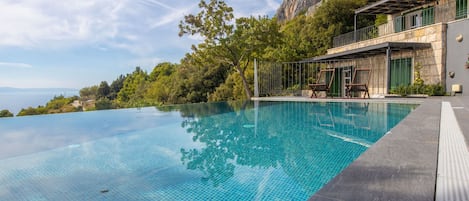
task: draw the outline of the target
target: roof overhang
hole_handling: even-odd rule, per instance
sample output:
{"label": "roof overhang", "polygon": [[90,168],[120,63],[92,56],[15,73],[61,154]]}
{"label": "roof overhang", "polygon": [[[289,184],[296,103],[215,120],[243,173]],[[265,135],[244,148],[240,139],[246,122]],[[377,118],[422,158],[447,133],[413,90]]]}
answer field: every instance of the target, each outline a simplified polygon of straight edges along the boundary
{"label": "roof overhang", "polygon": [[355,14],[367,14],[371,15],[384,14],[393,14],[415,8],[416,7],[424,5],[434,1],[435,0],[380,0],[376,1],[373,1],[369,4],[363,7],[356,10],[355,9]]}
{"label": "roof overhang", "polygon": [[321,62],[333,60],[347,60],[351,59],[364,58],[381,54],[386,54],[386,52],[389,48],[392,51],[413,50],[431,48],[431,43],[424,43],[402,42],[388,42],[355,49],[337,53],[320,56],[304,60],[306,62]]}

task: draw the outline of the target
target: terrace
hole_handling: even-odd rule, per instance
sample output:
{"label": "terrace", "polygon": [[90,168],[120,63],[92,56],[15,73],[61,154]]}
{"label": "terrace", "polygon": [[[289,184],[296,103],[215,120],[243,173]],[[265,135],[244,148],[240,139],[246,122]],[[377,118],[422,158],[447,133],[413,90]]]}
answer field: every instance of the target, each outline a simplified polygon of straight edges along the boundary
{"label": "terrace", "polygon": [[388,17],[388,22],[384,24],[370,26],[357,29],[355,31],[347,33],[334,37],[333,42],[333,47],[335,48],[351,44],[358,42],[377,38],[397,33],[413,30],[418,28],[451,21],[459,19],[467,18],[467,1],[448,1],[444,2],[430,1],[409,1],[383,0],[373,3],[355,11],[355,21],[362,15],[374,15],[383,14],[392,15],[392,18]]}

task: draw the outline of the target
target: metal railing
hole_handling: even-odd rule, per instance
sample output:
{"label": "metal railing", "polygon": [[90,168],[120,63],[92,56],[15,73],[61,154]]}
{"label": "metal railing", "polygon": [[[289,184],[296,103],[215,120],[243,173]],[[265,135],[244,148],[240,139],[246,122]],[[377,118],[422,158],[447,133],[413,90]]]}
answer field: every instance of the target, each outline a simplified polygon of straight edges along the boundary
{"label": "metal railing", "polygon": [[259,83],[259,95],[262,96],[287,95],[302,96],[302,90],[308,89],[308,84],[313,83],[315,76],[318,71],[319,67],[318,65],[314,65],[310,63],[300,62],[277,63],[269,62],[259,62],[258,74],[259,78],[258,85]]}
{"label": "metal railing", "polygon": [[350,44],[356,42],[372,39],[377,37],[394,33],[394,31],[392,28],[392,24],[389,23],[378,26],[374,26],[374,25],[362,28],[357,30],[358,31],[351,32],[334,37],[333,42],[333,47],[338,47]]}
{"label": "metal railing", "polygon": [[442,4],[438,4],[434,5],[434,10],[432,10],[433,16],[433,20],[429,20],[426,18],[419,18],[420,21],[416,24],[412,24],[413,20],[412,18],[415,16],[415,12],[410,13],[405,15],[396,17],[395,19],[391,20],[384,24],[377,26],[374,25],[358,29],[355,31],[347,33],[337,36],[333,38],[333,47],[338,47],[346,45],[387,35],[403,31],[405,31],[437,23],[453,21],[453,20],[458,19],[467,18],[467,5],[465,9],[460,9],[456,12],[456,1],[449,1],[448,3]]}
{"label": "metal railing", "polygon": [[[356,66],[355,61],[351,60],[331,60],[327,61],[316,62],[312,61],[286,62],[285,63],[265,62],[260,61],[257,68],[259,96],[308,96],[310,89],[308,84],[312,84],[317,82],[317,76],[320,69],[331,68],[341,68],[345,67]],[[334,96],[339,94],[330,93]]]}

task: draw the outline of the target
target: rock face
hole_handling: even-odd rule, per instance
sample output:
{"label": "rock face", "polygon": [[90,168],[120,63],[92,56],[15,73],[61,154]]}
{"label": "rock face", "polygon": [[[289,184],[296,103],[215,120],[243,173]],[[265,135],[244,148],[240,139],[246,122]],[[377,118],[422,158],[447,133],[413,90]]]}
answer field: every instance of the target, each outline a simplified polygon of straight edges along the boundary
{"label": "rock face", "polygon": [[313,13],[316,8],[320,5],[321,1],[322,0],[283,0],[283,1],[280,7],[277,11],[278,22],[279,21],[287,21],[292,19],[296,16],[303,12],[305,12],[307,15]]}

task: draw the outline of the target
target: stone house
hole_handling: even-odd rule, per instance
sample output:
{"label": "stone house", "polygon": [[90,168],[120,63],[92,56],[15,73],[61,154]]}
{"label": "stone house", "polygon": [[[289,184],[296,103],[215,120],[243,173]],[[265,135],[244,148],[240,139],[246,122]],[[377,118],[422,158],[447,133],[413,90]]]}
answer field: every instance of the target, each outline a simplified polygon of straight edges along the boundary
{"label": "stone house", "polygon": [[338,36],[333,39],[333,48],[329,49],[326,55],[309,59],[308,62],[328,64],[336,69],[334,81],[337,96],[345,96],[344,85],[351,82],[351,69],[358,67],[370,68],[372,72],[369,81],[369,91],[372,97],[379,97],[387,94],[396,87],[409,85],[414,83],[416,71],[418,71],[425,84],[441,84],[450,93],[454,84],[459,84],[468,92],[461,91],[465,94],[469,94],[469,53],[469,37],[468,0],[373,0],[367,5],[355,11],[355,21],[364,15],[374,15],[383,14],[387,15],[388,23],[361,28],[356,27],[355,31]]}

